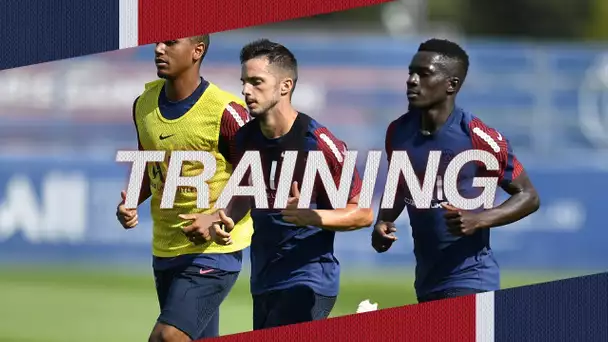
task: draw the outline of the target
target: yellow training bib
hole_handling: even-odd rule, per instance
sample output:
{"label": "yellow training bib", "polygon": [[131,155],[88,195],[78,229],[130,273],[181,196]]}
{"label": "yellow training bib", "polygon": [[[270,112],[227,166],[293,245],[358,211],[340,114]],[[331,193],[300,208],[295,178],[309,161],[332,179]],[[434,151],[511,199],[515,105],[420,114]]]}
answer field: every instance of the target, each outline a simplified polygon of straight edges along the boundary
{"label": "yellow training bib", "polygon": [[[244,249],[250,245],[253,229],[251,217],[248,215],[236,225],[232,233],[233,245],[221,246],[212,242],[197,246],[190,242],[182,232],[182,228],[189,225],[191,221],[184,221],[177,215],[196,213],[212,213],[214,204],[220,195],[232,172],[232,167],[218,149],[218,145],[222,115],[227,105],[232,102],[245,106],[242,100],[210,83],[203,94],[187,113],[174,120],[165,119],[159,110],[158,99],[165,81],[161,79],[147,84],[145,90],[138,100],[135,107],[135,121],[140,143],[144,150],[160,150],[167,151],[164,162],[148,163],[147,170],[150,180],[151,194],[151,214],[153,221],[153,255],[160,257],[173,257],[186,254],[211,253],[230,253]],[[160,205],[164,188],[170,153],[177,150],[204,151],[212,153],[216,161],[216,173],[206,182],[209,186],[209,209],[196,209],[197,193],[195,188],[178,187],[173,209],[161,209]],[[203,172],[203,163],[185,161],[182,166],[182,176],[194,176]]]}

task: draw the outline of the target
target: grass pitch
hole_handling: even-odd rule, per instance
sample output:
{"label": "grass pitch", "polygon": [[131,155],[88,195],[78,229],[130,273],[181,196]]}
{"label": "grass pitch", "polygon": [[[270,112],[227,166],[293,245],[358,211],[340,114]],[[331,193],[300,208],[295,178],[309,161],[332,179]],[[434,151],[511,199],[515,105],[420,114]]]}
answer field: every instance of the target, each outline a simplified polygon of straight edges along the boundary
{"label": "grass pitch", "polygon": [[[129,272],[90,268],[61,268],[57,267],[17,268],[0,267],[0,341],[11,342],[146,341],[158,314],[157,300],[151,272]],[[394,275],[395,268],[381,273],[357,272],[344,272],[341,281],[341,293],[331,316],[338,316],[354,313],[359,302],[366,299],[379,303],[380,309],[416,303],[416,298],[413,289],[412,277]],[[221,309],[221,331],[223,335],[251,330],[252,320],[252,306],[247,273],[243,272]],[[529,284],[564,278],[572,275],[537,274],[529,275],[523,273],[503,272],[503,288]],[[403,274],[412,274],[408,271],[398,270]]]}

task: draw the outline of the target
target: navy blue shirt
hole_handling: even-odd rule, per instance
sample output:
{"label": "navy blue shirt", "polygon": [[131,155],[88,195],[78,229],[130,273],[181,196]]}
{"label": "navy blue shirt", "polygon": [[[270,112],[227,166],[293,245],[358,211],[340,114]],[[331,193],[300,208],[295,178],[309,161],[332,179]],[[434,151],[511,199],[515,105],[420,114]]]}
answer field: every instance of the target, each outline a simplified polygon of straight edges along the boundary
{"label": "navy blue shirt", "polygon": [[[205,253],[184,255],[176,257],[153,257],[153,268],[159,270],[182,266],[189,264],[232,272],[237,272],[241,270],[242,264],[242,251],[224,254],[218,253],[211,254]],[[248,111],[243,107],[237,103],[231,102],[224,111],[221,120],[218,147],[220,152],[228,162],[233,163],[236,155],[232,148],[234,144],[233,140],[242,123],[248,121],[250,117]],[[159,95],[158,104],[162,116],[169,120],[174,120],[179,118],[185,114],[191,109],[204,93],[209,86],[209,82],[201,78],[201,83],[190,96],[183,100],[176,102],[172,102],[167,99],[164,86]],[[135,115],[135,108],[136,98],[133,109],[133,115]],[[239,115],[240,121],[234,116]],[[142,148],[141,143],[139,145],[140,151]]]}
{"label": "navy blue shirt", "polygon": [[[415,287],[418,298],[443,289],[462,287],[489,291],[498,290],[500,285],[499,268],[490,245],[490,229],[481,229],[470,236],[458,237],[449,233],[443,215],[446,210],[436,205],[429,209],[420,209],[416,208],[402,176],[399,185],[398,195],[395,201],[405,201],[412,229],[416,262],[416,274]],[[391,123],[387,129],[386,140],[386,152],[390,160],[393,151],[407,151],[415,172],[421,181],[424,176],[430,151],[442,151],[437,180],[443,177],[447,166],[454,156],[471,149],[482,150],[492,153],[499,162],[501,170],[490,172],[481,164],[473,162],[465,164],[457,179],[457,187],[462,197],[469,198],[478,197],[484,189],[471,186],[475,177],[498,177],[499,185],[503,187],[507,185],[520,174],[523,168],[515,156],[507,139],[496,130],[485,125],[481,120],[457,107],[442,127],[432,135],[424,135],[420,132],[421,124],[421,112],[412,110]],[[440,191],[434,191],[433,203],[447,201]]]}
{"label": "navy blue shirt", "polygon": [[[276,193],[276,185],[280,177],[282,153],[289,150],[299,151],[294,174],[291,182],[296,181],[301,185],[308,152],[322,150],[335,182],[339,187],[346,144],[335,137],[329,130],[307,115],[299,113],[290,131],[279,139],[267,139],[262,133],[257,119],[250,121],[238,132],[235,141],[239,153],[251,150],[260,152],[269,209],[256,209],[252,198],[252,209],[251,213],[254,229],[251,246],[251,293],[255,295],[275,290],[280,290],[296,286],[308,286],[318,294],[328,296],[337,296],[339,287],[340,265],[334,254],[334,244],[335,232],[311,226],[296,226],[282,220],[281,209],[272,209]],[[311,200],[310,208],[323,209],[333,209],[319,176],[317,176]],[[349,200],[359,194],[361,187],[359,173],[355,169]],[[276,170],[276,175],[271,175],[272,169]],[[271,166],[276,161],[275,168]]]}

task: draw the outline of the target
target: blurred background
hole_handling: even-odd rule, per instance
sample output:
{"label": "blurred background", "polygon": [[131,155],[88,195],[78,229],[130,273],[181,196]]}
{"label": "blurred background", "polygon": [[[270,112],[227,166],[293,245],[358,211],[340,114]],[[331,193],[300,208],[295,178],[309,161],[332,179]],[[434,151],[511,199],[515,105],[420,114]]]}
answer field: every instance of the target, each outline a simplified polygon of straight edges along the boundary
{"label": "blurred background", "polygon": [[[608,266],[604,212],[605,191],[608,187],[608,45],[602,42],[608,34],[608,2],[601,0],[474,1],[470,0],[402,0],[388,4],[213,35],[202,73],[209,80],[240,95],[238,51],[245,43],[264,36],[289,46],[300,61],[300,79],[294,99],[297,108],[318,119],[356,151],[382,150],[387,124],[406,111],[405,83],[409,61],[422,40],[435,36],[458,40],[470,54],[472,68],[457,102],[508,137],[542,196],[542,208],[528,219],[493,231],[492,244],[503,270],[503,288],[604,271]],[[143,90],[144,83],[156,78],[152,45],[139,48],[20,68],[0,72],[0,143],[0,341],[145,341],[158,313],[151,268],[149,206],[141,207],[139,228],[125,232],[116,221],[115,210],[127,180],[129,167],[115,162],[116,150],[137,148],[131,113],[132,100]],[[400,240],[386,253],[378,256],[370,246],[370,229],[337,235],[336,251],[344,269],[341,292],[334,316],[354,313],[359,302],[369,298],[384,308],[414,303],[412,242],[406,213],[398,222]],[[251,330],[251,307],[247,266],[222,310],[222,334]],[[376,189],[375,208],[384,184],[385,162]],[[366,162],[364,152],[359,159],[361,170]]]}

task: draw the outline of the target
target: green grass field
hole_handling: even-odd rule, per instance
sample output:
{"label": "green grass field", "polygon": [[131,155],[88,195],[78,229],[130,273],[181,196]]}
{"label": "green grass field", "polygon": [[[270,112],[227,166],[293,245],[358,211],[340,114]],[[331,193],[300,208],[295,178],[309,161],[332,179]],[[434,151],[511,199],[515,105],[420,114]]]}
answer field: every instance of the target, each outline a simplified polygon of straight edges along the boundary
{"label": "green grass field", "polygon": [[[0,268],[0,342],[16,342],[125,341],[146,341],[158,312],[153,280],[150,274],[138,271],[133,273],[91,269],[25,268]],[[359,302],[369,298],[383,308],[392,307],[415,303],[415,297],[412,286],[412,279],[393,275],[387,271],[380,273],[343,273],[340,297],[331,316],[337,316],[354,313]],[[222,306],[221,317],[221,334],[229,334],[251,330],[251,298],[249,294],[248,274],[242,273],[234,289]],[[513,287],[585,274],[532,274],[505,272],[503,276],[503,288]]]}

